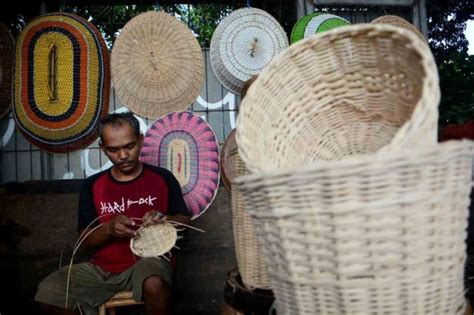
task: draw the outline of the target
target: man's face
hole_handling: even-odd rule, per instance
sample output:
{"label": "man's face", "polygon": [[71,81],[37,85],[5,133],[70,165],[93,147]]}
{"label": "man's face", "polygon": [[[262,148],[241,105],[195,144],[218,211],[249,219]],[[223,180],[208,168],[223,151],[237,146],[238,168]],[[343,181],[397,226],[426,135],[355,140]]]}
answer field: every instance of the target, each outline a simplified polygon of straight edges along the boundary
{"label": "man's face", "polygon": [[103,130],[101,148],[114,165],[115,168],[118,172],[126,175],[131,174],[139,168],[139,156],[140,150],[143,144],[143,135],[136,136],[131,126],[125,122],[121,126],[115,126],[107,125]]}

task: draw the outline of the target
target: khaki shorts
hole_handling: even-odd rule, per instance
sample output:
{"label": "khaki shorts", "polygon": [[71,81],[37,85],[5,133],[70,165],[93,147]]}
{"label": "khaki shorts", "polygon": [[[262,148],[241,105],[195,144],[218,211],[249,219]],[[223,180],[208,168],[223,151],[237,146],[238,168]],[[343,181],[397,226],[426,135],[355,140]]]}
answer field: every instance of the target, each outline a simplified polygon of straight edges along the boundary
{"label": "khaki shorts", "polygon": [[[73,265],[71,269],[67,308],[75,310],[79,304],[86,314],[97,314],[99,306],[118,292],[122,291],[133,290],[133,298],[137,301],[142,301],[142,290],[143,282],[146,278],[156,275],[165,281],[171,286],[172,282],[172,270],[171,265],[166,259],[153,257],[140,259],[136,264],[119,274],[107,272],[96,266],[88,262]],[[35,300],[42,303],[58,306],[64,308],[66,305],[66,289],[69,266],[65,266],[46,277],[39,285]]]}

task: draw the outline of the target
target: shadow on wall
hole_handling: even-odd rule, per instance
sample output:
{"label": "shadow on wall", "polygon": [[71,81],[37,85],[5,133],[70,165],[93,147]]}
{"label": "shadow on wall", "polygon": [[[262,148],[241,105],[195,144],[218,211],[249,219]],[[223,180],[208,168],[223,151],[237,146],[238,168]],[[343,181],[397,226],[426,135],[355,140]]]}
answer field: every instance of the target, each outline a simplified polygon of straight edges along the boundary
{"label": "shadow on wall", "polygon": [[[57,268],[68,264],[72,253],[72,247],[77,237],[77,206],[82,180],[77,180],[32,182],[21,184],[7,184],[0,187],[0,272],[2,294],[0,294],[0,311],[1,315],[39,314],[37,306],[33,301],[38,283],[46,276]],[[227,274],[236,264],[232,232],[230,195],[225,188],[221,187],[211,207],[200,217],[192,222],[193,226],[203,229],[206,233],[189,230],[178,245],[181,249],[177,253],[178,263],[174,286],[174,314],[217,314],[224,303],[223,290]],[[124,308],[119,310],[118,314],[139,314],[144,312],[139,308]],[[73,262],[87,261],[88,252],[78,251]]]}

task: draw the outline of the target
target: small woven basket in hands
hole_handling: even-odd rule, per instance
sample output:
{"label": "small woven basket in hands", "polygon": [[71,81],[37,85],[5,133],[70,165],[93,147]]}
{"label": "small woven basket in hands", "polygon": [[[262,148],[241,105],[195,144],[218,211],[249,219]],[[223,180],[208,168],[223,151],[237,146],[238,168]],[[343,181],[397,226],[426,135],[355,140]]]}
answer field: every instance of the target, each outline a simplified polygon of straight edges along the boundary
{"label": "small woven basket in hands", "polygon": [[471,179],[472,157],[474,153],[473,141],[438,143],[422,150],[396,152],[390,155],[375,155],[356,156],[340,161],[323,162],[299,169],[247,175],[235,179],[233,186],[240,190],[248,211],[252,217],[266,261],[271,261],[268,269],[276,299],[277,314],[463,314],[465,304],[463,278],[465,255],[465,243]]}
{"label": "small woven basket in hands", "polygon": [[[245,204],[239,189],[232,185],[231,188],[233,225],[233,231],[236,254],[239,271],[244,285],[251,289],[259,288],[262,289],[270,289],[270,277],[267,270],[267,266],[259,243],[258,242],[252,218],[247,212]],[[243,162],[239,157],[234,136],[226,141],[226,144],[230,145],[236,149],[232,150],[228,158],[228,162],[233,172],[234,178],[248,173]]]}
{"label": "small woven basket in hands", "polygon": [[347,156],[397,150],[403,147],[415,146],[421,143],[435,143],[437,139],[438,106],[440,95],[436,64],[428,46],[411,32],[390,25],[378,24],[359,24],[333,29],[297,42],[274,59],[262,72],[250,88],[241,105],[237,119],[237,141],[240,155],[251,172],[283,168],[291,168],[323,160],[340,160]]}
{"label": "small woven basket in hands", "polygon": [[155,257],[163,255],[169,252],[174,246],[178,238],[176,229],[171,223],[163,223],[142,227],[137,230],[138,236],[131,239],[130,242],[130,248],[135,255],[142,257]]}

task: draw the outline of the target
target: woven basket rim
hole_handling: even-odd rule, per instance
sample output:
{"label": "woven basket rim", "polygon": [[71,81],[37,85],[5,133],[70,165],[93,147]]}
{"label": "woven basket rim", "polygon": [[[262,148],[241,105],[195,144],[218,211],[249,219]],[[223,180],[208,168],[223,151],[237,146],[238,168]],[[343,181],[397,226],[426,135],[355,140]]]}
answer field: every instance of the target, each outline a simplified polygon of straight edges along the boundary
{"label": "woven basket rim", "polygon": [[[274,67],[280,67],[288,59],[292,56],[298,53],[301,48],[309,46],[317,46],[318,42],[327,41],[331,42],[338,41],[342,36],[364,34],[369,38],[372,34],[377,35],[382,33],[386,33],[390,36],[400,36],[407,40],[416,54],[420,55],[420,65],[431,75],[423,77],[421,89],[421,93],[414,107],[410,117],[425,116],[427,110],[422,106],[425,99],[432,99],[434,94],[438,100],[434,107],[437,109],[439,102],[439,89],[434,88],[439,86],[439,79],[434,58],[429,48],[424,41],[419,38],[414,32],[394,26],[386,24],[374,24],[366,23],[364,24],[354,24],[332,29],[301,40],[293,44],[273,59],[271,63],[260,73],[256,81],[249,90],[247,95],[259,87],[258,81],[268,80],[267,73],[271,73]],[[245,115],[239,114],[236,121],[236,125],[237,133],[236,137],[240,155],[249,170],[253,172],[258,172],[264,170],[271,170],[269,166],[263,166],[261,161],[253,162],[247,154],[255,150],[259,151],[254,147],[248,147],[246,143],[239,141],[242,136],[241,131],[246,129],[245,123],[241,121]],[[408,140],[402,137],[410,126],[410,119],[407,119],[398,129],[391,141],[378,150],[383,151],[393,143],[404,143]],[[241,102],[241,114],[245,111],[246,106],[253,108],[249,104],[251,98],[247,97]],[[437,110],[428,110],[430,115],[437,115]]]}
{"label": "woven basket rim", "polygon": [[464,150],[467,152],[474,153],[474,141],[466,139],[461,140],[452,140],[441,143],[430,144],[425,147],[415,149],[409,148],[403,148],[390,154],[386,154],[382,152],[364,154],[362,155],[353,155],[341,160],[321,161],[316,162],[299,167],[293,168],[266,170],[241,176],[236,178],[234,182],[241,189],[246,182],[251,182],[262,179],[263,180],[281,177],[300,176],[317,173],[327,172],[334,169],[347,168],[354,166],[367,164],[375,161],[379,163],[404,159],[412,159],[418,157],[441,152],[442,151],[450,151],[455,149]]}

